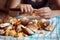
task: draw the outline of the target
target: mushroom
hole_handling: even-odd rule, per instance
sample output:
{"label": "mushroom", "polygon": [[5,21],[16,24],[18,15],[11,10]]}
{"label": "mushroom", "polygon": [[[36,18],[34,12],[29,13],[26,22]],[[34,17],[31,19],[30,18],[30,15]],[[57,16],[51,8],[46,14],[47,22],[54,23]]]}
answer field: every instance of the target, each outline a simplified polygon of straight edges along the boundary
{"label": "mushroom", "polygon": [[0,27],[3,28],[11,25],[9,24],[11,23],[2,23],[4,24],[0,24]]}
{"label": "mushroom", "polygon": [[30,35],[34,34],[34,32],[28,28],[26,27],[22,27],[22,31],[26,34]]}
{"label": "mushroom", "polygon": [[40,19],[39,21],[41,28],[45,29],[46,27],[50,25],[50,21],[46,19]]}
{"label": "mushroom", "polygon": [[9,36],[13,36],[13,38],[16,34],[16,31],[14,30],[10,30],[9,35]]}
{"label": "mushroom", "polygon": [[5,36],[9,36],[9,34],[10,30],[8,29],[6,29],[5,32]]}
{"label": "mushroom", "polygon": [[6,28],[10,30],[11,30],[13,26],[14,25],[11,25]]}
{"label": "mushroom", "polygon": [[9,18],[8,22],[12,24],[12,25],[16,23],[18,20],[15,18]]}
{"label": "mushroom", "polygon": [[18,33],[15,35],[15,37],[22,38],[24,37],[24,33],[22,32]]}
{"label": "mushroom", "polygon": [[16,28],[16,30],[18,33],[22,31],[22,28],[20,28],[24,25],[18,25]]}
{"label": "mushroom", "polygon": [[28,28],[35,32],[39,29],[38,24],[37,26],[38,20],[34,19],[35,20],[30,21],[27,26]]}
{"label": "mushroom", "polygon": [[4,35],[5,32],[4,29],[0,29],[0,35]]}
{"label": "mushroom", "polygon": [[[39,20],[37,19],[29,19],[26,17],[25,17],[21,19],[13,18],[14,17],[10,17],[7,19],[6,17],[6,23],[4,20],[4,22],[0,24],[0,35],[6,34],[4,35],[9,36],[11,36],[20,38],[30,35],[34,34],[38,29],[42,29],[49,30],[49,31],[53,29],[52,28],[49,24],[50,24],[50,21],[46,19],[43,19],[43,18]],[[32,15],[35,16],[37,16],[37,14]],[[42,31],[41,34],[43,34]]]}
{"label": "mushroom", "polygon": [[38,10],[36,9],[34,9],[32,16],[38,16]]}
{"label": "mushroom", "polygon": [[38,22],[38,20],[36,19],[31,20],[28,24],[37,24]]}
{"label": "mushroom", "polygon": [[28,28],[34,32],[36,32],[38,29],[37,25],[31,24],[33,25],[27,25],[27,29]]}
{"label": "mushroom", "polygon": [[51,26],[49,26],[45,28],[45,30],[50,31],[51,31],[55,28]]}
{"label": "mushroom", "polygon": [[21,19],[21,23],[26,26],[28,24],[29,20],[29,19],[25,17]]}
{"label": "mushroom", "polygon": [[14,24],[16,25],[20,25],[21,23],[21,19],[17,19],[19,20]]}

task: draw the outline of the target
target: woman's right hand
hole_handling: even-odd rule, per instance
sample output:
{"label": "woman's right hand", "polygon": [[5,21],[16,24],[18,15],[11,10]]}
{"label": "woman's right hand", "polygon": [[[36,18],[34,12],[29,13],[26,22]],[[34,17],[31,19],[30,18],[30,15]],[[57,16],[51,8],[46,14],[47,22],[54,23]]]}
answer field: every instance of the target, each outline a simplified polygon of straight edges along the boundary
{"label": "woman's right hand", "polygon": [[29,4],[21,4],[17,6],[18,9],[19,7],[22,13],[25,12],[29,12],[27,13],[33,12],[33,7]]}

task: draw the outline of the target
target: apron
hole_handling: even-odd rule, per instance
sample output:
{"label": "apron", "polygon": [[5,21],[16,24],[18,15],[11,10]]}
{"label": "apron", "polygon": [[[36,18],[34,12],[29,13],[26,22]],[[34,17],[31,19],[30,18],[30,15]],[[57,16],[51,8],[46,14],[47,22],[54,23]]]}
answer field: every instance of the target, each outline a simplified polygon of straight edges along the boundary
{"label": "apron", "polygon": [[[43,0],[40,2],[34,2],[30,0],[22,0],[21,3],[26,4],[31,4],[33,8],[38,8],[36,9],[43,7],[45,7],[48,2],[48,0]],[[6,4],[8,4],[4,6],[8,8],[9,8],[10,5],[8,5],[12,2],[9,0],[7,0]]]}
{"label": "apron", "polygon": [[40,2],[34,2],[30,0],[23,0],[24,2],[22,3],[27,4],[31,4],[33,8],[38,8],[36,9],[43,7],[45,7],[48,2],[48,0],[43,0]]}

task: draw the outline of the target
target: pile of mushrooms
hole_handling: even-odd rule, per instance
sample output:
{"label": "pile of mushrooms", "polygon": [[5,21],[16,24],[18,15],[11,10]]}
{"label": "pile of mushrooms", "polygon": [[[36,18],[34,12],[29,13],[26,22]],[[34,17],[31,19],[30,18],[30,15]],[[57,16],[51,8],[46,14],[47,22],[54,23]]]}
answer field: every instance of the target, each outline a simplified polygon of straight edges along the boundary
{"label": "pile of mushrooms", "polygon": [[19,37],[19,38],[28,36],[34,34],[36,31],[41,30],[46,30],[50,31],[51,29],[51,28],[48,29],[49,26],[50,28],[50,22],[49,20],[45,19],[42,18],[38,20],[36,19],[31,19],[31,20],[25,17],[26,18],[19,19],[11,17],[7,18],[4,18],[2,22],[0,24],[0,35],[7,36]]}

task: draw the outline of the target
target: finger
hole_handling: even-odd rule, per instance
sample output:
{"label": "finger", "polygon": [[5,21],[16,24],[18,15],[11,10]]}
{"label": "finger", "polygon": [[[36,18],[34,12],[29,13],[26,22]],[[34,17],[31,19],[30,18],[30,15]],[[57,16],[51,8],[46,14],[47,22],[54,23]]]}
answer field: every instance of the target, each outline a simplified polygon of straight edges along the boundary
{"label": "finger", "polygon": [[33,7],[31,5],[30,10],[32,14],[33,11]]}
{"label": "finger", "polygon": [[48,12],[47,12],[38,12],[39,15],[47,16],[52,14]]}
{"label": "finger", "polygon": [[47,13],[43,13],[39,15],[49,16],[50,14]]}
{"label": "finger", "polygon": [[44,13],[50,12],[48,10],[42,9],[37,11]]}
{"label": "finger", "polygon": [[28,12],[30,12],[30,5],[27,5]]}
{"label": "finger", "polygon": [[44,14],[40,14],[40,16],[49,16],[45,14]]}
{"label": "finger", "polygon": [[22,5],[21,7],[21,11],[23,14],[23,9],[24,9]]}
{"label": "finger", "polygon": [[38,9],[40,12],[47,12],[51,11],[51,9],[47,7],[42,8]]}
{"label": "finger", "polygon": [[45,18],[53,18],[53,16],[49,15],[45,16],[43,17]]}
{"label": "finger", "polygon": [[43,7],[43,8],[38,9],[41,10],[39,9],[43,10],[42,9],[48,10],[47,9],[49,10],[51,8],[47,7]]}
{"label": "finger", "polygon": [[38,12],[39,15],[48,15],[46,13],[42,12]]}
{"label": "finger", "polygon": [[41,16],[39,17],[46,18],[51,18],[48,16]]}
{"label": "finger", "polygon": [[25,4],[24,9],[26,13],[27,11],[27,6]]}
{"label": "finger", "polygon": [[44,7],[45,10],[52,10],[48,7]]}
{"label": "finger", "polygon": [[46,15],[48,16],[44,16],[44,18],[50,18],[50,16]]}
{"label": "finger", "polygon": [[45,12],[43,8],[42,8],[38,10],[38,13],[45,13]]}
{"label": "finger", "polygon": [[40,16],[44,18],[47,18],[51,15],[47,14],[40,14]]}

